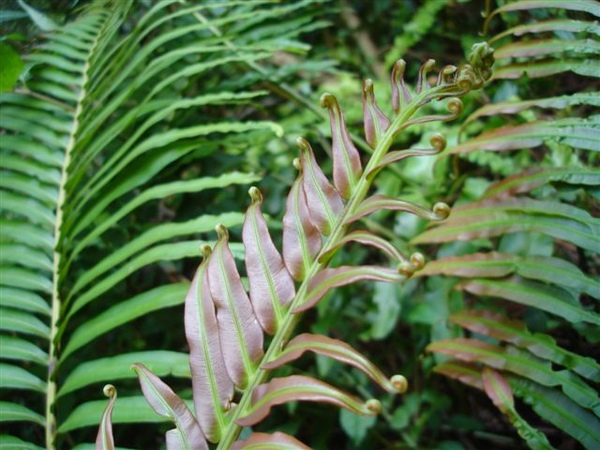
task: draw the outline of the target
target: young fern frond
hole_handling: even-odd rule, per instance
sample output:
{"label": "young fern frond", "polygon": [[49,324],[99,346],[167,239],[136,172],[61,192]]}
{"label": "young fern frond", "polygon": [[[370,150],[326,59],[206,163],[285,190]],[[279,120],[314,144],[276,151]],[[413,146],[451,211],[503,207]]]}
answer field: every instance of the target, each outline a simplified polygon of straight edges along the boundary
{"label": "young fern frond", "polygon": [[[404,256],[388,242],[371,232],[352,228],[359,219],[382,209],[407,212],[432,220],[443,220],[450,214],[448,205],[438,203],[430,210],[406,201],[368,194],[378,171],[406,157],[442,152],[446,143],[440,135],[433,135],[432,149],[390,152],[396,135],[411,124],[455,118],[460,110],[460,99],[449,99],[449,115],[417,116],[422,107],[430,102],[464,94],[480,87],[490,75],[494,52],[484,43],[473,47],[470,64],[442,69],[435,85],[429,86],[426,79],[435,62],[430,60],[422,66],[416,92],[411,94],[402,80],[404,61],[396,64],[392,77],[394,117],[388,119],[375,102],[371,81],[366,81],[363,95],[365,134],[373,152],[363,169],[360,156],[347,131],[342,111],[335,97],[325,93],[320,103],[329,110],[332,137],[333,186],[316,161],[312,149],[306,140],[299,138],[300,157],[294,162],[299,174],[289,193],[283,223],[283,252],[279,252],[273,243],[260,208],[262,196],[256,187],[249,189],[252,202],[246,213],[243,236],[249,293],[245,290],[228,245],[228,232],[224,226],[217,226],[218,241],[213,249],[202,248],[203,258],[186,298],[185,326],[189,345],[196,418],[207,441],[218,443],[218,449],[251,448],[270,443],[276,448],[304,448],[294,438],[280,434],[252,433],[247,441],[235,443],[243,427],[256,425],[277,405],[298,400],[330,403],[362,415],[375,415],[382,409],[378,399],[360,399],[312,377],[298,375],[269,379],[272,370],[295,360],[307,351],[336,359],[362,371],[390,393],[401,393],[407,390],[407,380],[401,375],[387,377],[365,357],[346,343],[324,336],[309,334],[293,335],[303,312],[313,307],[333,288],[366,280],[402,282],[424,266],[423,255]],[[189,418],[183,403],[166,385],[140,365],[135,365],[146,396],[157,413],[172,417],[177,427],[168,433],[167,448],[206,448],[206,441],[196,442],[187,434],[196,430],[183,420]],[[355,242],[379,249],[392,260],[392,266],[349,266],[331,267],[332,255],[348,242]],[[263,353],[264,333],[273,335]],[[171,447],[170,441],[185,445]]]}

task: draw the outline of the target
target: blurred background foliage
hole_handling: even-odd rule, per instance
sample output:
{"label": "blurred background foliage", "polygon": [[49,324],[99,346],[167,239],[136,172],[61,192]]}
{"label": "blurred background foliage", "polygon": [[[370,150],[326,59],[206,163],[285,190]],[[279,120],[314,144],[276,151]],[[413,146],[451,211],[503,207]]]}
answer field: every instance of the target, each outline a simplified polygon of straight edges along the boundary
{"label": "blurred background foliage", "polygon": [[[400,398],[384,398],[384,411],[380,419],[363,418],[318,405],[300,405],[277,411],[259,427],[293,433],[315,448],[364,449],[418,449],[541,448],[592,448],[600,437],[581,438],[586,425],[598,433],[598,402],[587,406],[572,402],[560,382],[538,384],[539,374],[507,369],[506,351],[545,345],[566,357],[556,360],[534,350],[519,363],[549,365],[549,378],[574,377],[578,363],[592,367],[581,382],[597,400],[598,376],[599,223],[598,127],[598,3],[574,2],[583,8],[533,8],[502,12],[484,21],[494,8],[519,2],[463,0],[344,0],[309,3],[291,9],[285,18],[274,17],[259,24],[227,23],[228,33],[249,26],[245,39],[273,41],[280,48],[267,58],[252,64],[232,63],[215,67],[201,81],[179,79],[169,95],[185,97],[224,90],[267,90],[269,94],[238,105],[211,105],[175,116],[171,128],[220,120],[271,120],[283,127],[283,138],[259,130],[211,142],[212,148],[193,152],[153,177],[152,185],[218,175],[235,170],[256,175],[274,231],[280,229],[287,191],[294,179],[295,137],[304,136],[321,156],[329,153],[329,125],[317,102],[325,90],[337,96],[353,136],[362,137],[361,79],[373,78],[379,105],[390,110],[389,69],[398,57],[407,60],[407,80],[416,80],[420,64],[431,57],[441,66],[462,63],[473,42],[500,36],[491,43],[505,52],[496,56],[502,69],[482,92],[465,97],[462,119],[451,123],[417,126],[397,137],[397,149],[426,146],[433,132],[441,132],[448,138],[448,150],[438,158],[413,158],[378,177],[376,191],[424,205],[442,201],[472,211],[482,209],[474,222],[459,213],[454,223],[426,229],[424,222],[414,216],[379,213],[366,219],[363,225],[384,235],[400,248],[423,251],[429,261],[445,261],[402,285],[368,284],[337,290],[302,322],[302,327],[343,339],[364,352],[388,374],[403,373],[411,383],[408,393]],[[224,189],[174,195],[138,210],[114,228],[77,262],[83,268],[157,224],[186,221],[202,215],[244,210],[248,204],[247,185],[231,185]],[[151,312],[102,336],[76,354],[69,367],[97,358],[150,349],[186,351],[181,305]],[[26,12],[19,1],[3,0],[0,15],[3,68],[22,75],[19,57],[35,50],[52,23],[61,25],[75,18],[87,0],[31,0],[26,3],[44,14],[42,19]],[[172,281],[190,279],[199,260],[194,257],[148,265],[114,288],[112,295],[121,296]],[[353,387],[370,398],[370,383],[360,374],[319,357],[302,359],[299,367],[341,387]],[[116,425],[116,441],[130,448],[159,448],[163,429],[146,425]],[[517,418],[481,385],[485,367],[492,368],[515,392]],[[547,396],[560,395],[564,408],[585,427],[562,426],[567,419],[539,406],[542,384]],[[100,399],[101,386],[94,384],[63,400],[61,411],[69,411],[88,398]],[[354,264],[379,258],[376,252],[353,246],[336,257]],[[154,2],[137,0],[119,33],[126,35]],[[93,439],[95,430],[87,426],[64,434],[64,449]],[[513,329],[500,336],[481,324],[486,313],[497,323],[511,319]],[[490,357],[465,357],[472,341],[494,346]],[[14,422],[22,439],[39,441],[37,427]],[[501,268],[476,263],[481,255],[504,257]],[[90,306],[76,324],[102,313],[107,304]],[[120,395],[137,392],[136,381],[117,383]],[[585,227],[582,240],[570,239],[571,226]],[[574,315],[555,313],[552,304],[572,306]],[[519,345],[516,329],[527,332],[532,345]],[[522,65],[560,68],[528,74]],[[169,381],[180,393],[189,383],[182,379]],[[522,53],[508,45],[517,42],[533,44]],[[596,70],[578,69],[584,60],[596,61]],[[2,392],[3,401],[14,401],[15,393]],[[563,23],[537,29],[533,26],[550,21]],[[506,30],[521,26],[533,28],[500,35]],[[484,141],[471,140],[502,129]],[[235,240],[239,241],[240,226],[231,229]],[[547,440],[528,429],[527,425],[543,433]],[[582,218],[577,225],[567,222],[575,216]],[[210,232],[198,237],[215,239]],[[464,345],[458,351],[450,342]]]}

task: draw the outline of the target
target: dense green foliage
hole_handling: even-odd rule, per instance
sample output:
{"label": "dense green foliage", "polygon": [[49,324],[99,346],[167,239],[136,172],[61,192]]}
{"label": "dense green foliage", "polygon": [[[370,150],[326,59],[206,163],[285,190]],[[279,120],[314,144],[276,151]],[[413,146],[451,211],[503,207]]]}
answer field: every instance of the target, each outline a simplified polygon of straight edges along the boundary
{"label": "dense green foliage", "polygon": [[[67,448],[93,441],[105,405],[101,387],[110,382],[120,390],[113,417],[116,444],[132,448],[162,448],[168,424],[147,424],[161,420],[144,401],[130,364],[142,362],[167,381],[182,398],[191,399],[187,345],[183,328],[183,301],[200,258],[199,246],[214,243],[216,223],[229,227],[233,256],[243,261],[241,236],[248,185],[260,186],[272,238],[278,238],[288,190],[295,177],[296,137],[309,139],[326,174],[331,174],[331,133],[318,99],[325,90],[333,93],[343,107],[349,132],[364,156],[371,150],[362,137],[361,77],[373,77],[379,107],[391,113],[388,73],[396,58],[406,59],[409,89],[413,92],[421,62],[434,57],[441,66],[461,63],[481,31],[496,50],[495,74],[482,92],[466,96],[459,121],[416,124],[397,135],[392,149],[426,149],[434,132],[446,135],[448,149],[438,156],[411,158],[385,168],[370,191],[428,206],[442,200],[454,207],[448,220],[432,227],[419,217],[382,210],[361,219],[360,227],[382,236],[405,254],[422,251],[428,264],[402,284],[362,283],[335,289],[298,325],[298,330],[335,337],[362,351],[386,374],[402,373],[410,386],[404,396],[383,395],[363,373],[319,355],[279,368],[278,377],[300,372],[382,403],[380,418],[364,417],[326,405],[312,403],[282,406],[256,428],[262,431],[283,431],[316,448],[548,448],[597,447],[600,441],[599,356],[600,241],[598,152],[600,141],[597,2],[499,1],[500,9],[481,20],[478,2],[433,0],[419,2],[225,1],[137,2],[96,0],[71,9],[69,2],[31,2],[43,15],[21,2],[3,3],[2,81],[0,99],[1,196],[0,299],[1,390],[0,420],[4,422],[0,447]],[[335,265],[381,264],[381,253],[372,248],[351,244],[336,254]],[[427,114],[446,114],[444,102],[423,106]]]}

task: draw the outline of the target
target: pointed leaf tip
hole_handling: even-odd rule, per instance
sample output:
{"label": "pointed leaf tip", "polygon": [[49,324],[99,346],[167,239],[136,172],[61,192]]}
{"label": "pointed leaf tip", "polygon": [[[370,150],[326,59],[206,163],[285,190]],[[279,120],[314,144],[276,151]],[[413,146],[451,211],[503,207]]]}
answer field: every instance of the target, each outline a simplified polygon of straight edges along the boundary
{"label": "pointed leaf tip", "polygon": [[373,81],[370,79],[365,79],[363,86],[363,117],[366,140],[369,145],[373,148],[376,148],[378,142],[390,126],[390,120],[381,110],[376,103],[373,85]]}

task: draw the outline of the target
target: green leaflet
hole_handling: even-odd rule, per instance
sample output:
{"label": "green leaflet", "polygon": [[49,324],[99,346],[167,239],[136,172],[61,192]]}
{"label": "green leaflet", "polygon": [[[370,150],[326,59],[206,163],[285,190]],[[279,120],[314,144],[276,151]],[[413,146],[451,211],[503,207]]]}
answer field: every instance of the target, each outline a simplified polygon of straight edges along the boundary
{"label": "green leaflet", "polygon": [[586,276],[579,268],[563,259],[552,257],[536,256],[520,257],[511,253],[491,252],[487,253],[473,253],[468,255],[443,258],[431,261],[416,276],[426,276],[442,274],[453,276],[476,278],[501,278],[512,274],[531,279],[571,289],[576,293],[585,293],[595,298],[600,298],[600,282]]}
{"label": "green leaflet", "polygon": [[514,347],[505,348],[485,343],[475,339],[458,338],[453,340],[444,340],[433,342],[427,347],[428,351],[437,352],[458,358],[468,362],[478,361],[490,367],[514,373],[544,386],[559,386],[565,395],[582,407],[592,410],[596,415],[600,415],[600,400],[596,391],[584,382],[575,374],[566,370],[554,371],[549,362],[541,360],[527,352],[520,351]]}
{"label": "green leaflet", "polygon": [[28,408],[18,404],[8,402],[0,401],[0,422],[6,422],[21,421],[32,422],[39,425],[44,426],[45,422],[44,417]]}
{"label": "green leaflet", "polygon": [[449,149],[448,154],[463,154],[482,149],[497,151],[503,151],[537,147],[547,141],[556,142],[584,150],[595,151],[600,150],[600,139],[597,134],[600,127],[600,116],[592,116],[588,119],[560,119],[550,122],[542,121],[513,126],[507,126],[486,131],[477,137]]}
{"label": "green leaflet", "polygon": [[447,242],[455,240],[468,240],[481,237],[490,237],[518,231],[533,231],[543,233],[555,238],[562,239],[575,244],[581,247],[600,252],[600,220],[590,216],[588,212],[567,204],[548,201],[542,201],[525,198],[511,198],[509,199],[491,199],[459,206],[454,208],[451,216],[440,226],[427,230],[412,240],[413,243],[437,242]]}
{"label": "green leaflet", "polygon": [[189,354],[162,350],[126,353],[85,362],[77,366],[69,375],[61,386],[57,394],[58,397],[93,384],[108,380],[113,381],[136,378],[135,374],[131,371],[130,366],[137,361],[149,361],[148,366],[157,376],[165,376],[169,375],[186,378],[190,378]]}
{"label": "green leaflet", "polygon": [[183,303],[186,290],[189,285],[182,283],[162,286],[145,292],[125,301],[119,303],[86,322],[84,326],[77,329],[66,343],[65,347],[62,354],[63,359],[79,348],[88,343],[97,337],[118,326],[140,317],[149,312]]}
{"label": "green leaflet", "polygon": [[541,283],[525,280],[515,276],[499,280],[477,278],[459,283],[456,288],[482,296],[492,296],[501,298],[525,305],[535,307],[555,315],[562,317],[566,320],[574,323],[583,322],[600,325],[600,315],[584,308],[568,291]]}
{"label": "green leaflet", "polygon": [[560,364],[595,382],[600,381],[600,365],[591,358],[575,354],[558,346],[555,340],[550,335],[539,333],[531,333],[521,321],[507,318],[500,314],[485,310],[467,310],[451,315],[450,320],[473,332],[488,336],[511,343],[517,347],[526,349],[538,357],[549,360],[556,364]]}

